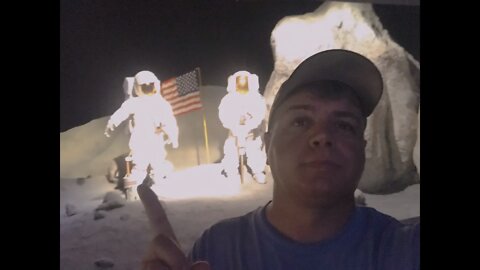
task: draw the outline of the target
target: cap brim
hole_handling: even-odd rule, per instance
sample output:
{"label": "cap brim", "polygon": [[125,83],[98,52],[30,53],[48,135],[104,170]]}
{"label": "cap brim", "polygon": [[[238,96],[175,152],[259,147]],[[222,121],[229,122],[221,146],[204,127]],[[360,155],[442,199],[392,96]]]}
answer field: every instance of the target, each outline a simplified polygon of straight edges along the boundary
{"label": "cap brim", "polygon": [[375,65],[368,59],[361,55],[351,51],[339,49],[334,49],[320,52],[306,59],[298,66],[287,80],[282,85],[275,98],[271,112],[277,107],[300,86],[309,83],[324,80],[332,80],[344,83],[352,88],[357,94],[359,98],[366,116],[369,116],[373,111],[381,97],[383,89],[383,82],[381,74]]}

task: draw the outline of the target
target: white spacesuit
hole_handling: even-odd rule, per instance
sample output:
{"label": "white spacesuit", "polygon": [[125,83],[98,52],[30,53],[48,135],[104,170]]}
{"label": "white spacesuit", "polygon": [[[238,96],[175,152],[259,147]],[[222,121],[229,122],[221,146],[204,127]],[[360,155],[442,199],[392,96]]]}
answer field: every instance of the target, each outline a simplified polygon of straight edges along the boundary
{"label": "white spacesuit", "polygon": [[173,166],[166,159],[165,144],[171,143],[174,148],[178,148],[178,127],[171,106],[160,94],[160,82],[152,72],[148,71],[141,71],[135,75],[133,81],[126,79],[124,86],[132,83],[135,95],[124,101],[120,108],[112,114],[107,124],[105,134],[109,138],[109,132],[113,130],[131,115],[134,117],[130,123],[130,130],[131,134],[129,144],[132,167],[131,174],[126,176],[124,186],[126,190],[136,190],[136,186],[142,183],[147,174],[147,169],[150,164],[151,170],[151,175],[154,179],[160,177],[164,177],[173,170]]}
{"label": "white spacesuit", "polygon": [[239,174],[239,156],[246,155],[248,164],[253,174],[254,179],[260,183],[265,183],[265,176],[264,171],[266,164],[266,156],[265,152],[262,148],[263,145],[261,136],[254,137],[252,130],[258,127],[265,118],[266,106],[264,98],[258,91],[259,85],[258,80],[258,76],[245,71],[239,71],[229,77],[227,89],[228,94],[223,97],[219,106],[219,117],[224,127],[229,130],[229,136],[226,140],[224,146],[224,157],[222,160],[223,169],[228,177],[237,177]]}

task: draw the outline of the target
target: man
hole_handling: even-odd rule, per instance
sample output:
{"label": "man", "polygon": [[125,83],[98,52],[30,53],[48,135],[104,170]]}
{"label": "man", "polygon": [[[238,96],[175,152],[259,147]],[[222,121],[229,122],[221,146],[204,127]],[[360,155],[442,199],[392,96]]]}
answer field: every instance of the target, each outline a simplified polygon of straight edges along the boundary
{"label": "man", "polygon": [[[270,166],[274,182],[273,198],[271,202],[243,216],[222,221],[209,228],[194,245],[187,259],[175,245],[176,239],[166,228],[168,223],[157,200],[147,187],[139,187],[139,193],[157,235],[145,259],[145,269],[239,269],[419,269],[419,224],[405,225],[393,218],[368,207],[355,206],[354,193],[364,168],[366,142],[363,136],[367,118],[371,114],[381,97],[383,85],[380,73],[373,63],[359,54],[344,50],[328,50],[316,54],[303,61],[282,85],[275,98],[269,118],[268,131],[265,135],[267,162]],[[169,268],[152,268],[158,265],[168,265]]]}
{"label": "man", "polygon": [[131,115],[133,115],[133,123],[130,130],[131,134],[129,145],[131,158],[133,165],[131,174],[126,176],[124,187],[127,193],[127,200],[135,200],[137,196],[136,192],[136,187],[141,184],[147,175],[147,169],[150,164],[152,171],[152,176],[159,178],[165,176],[171,169],[170,163],[166,159],[165,143],[171,143],[174,148],[178,148],[178,128],[177,123],[170,105],[160,94],[160,82],[152,72],[148,71],[140,71],[135,75],[133,85],[136,95],[123,102],[120,108],[112,114],[106,126],[105,135],[109,137],[109,132],[113,130]]}

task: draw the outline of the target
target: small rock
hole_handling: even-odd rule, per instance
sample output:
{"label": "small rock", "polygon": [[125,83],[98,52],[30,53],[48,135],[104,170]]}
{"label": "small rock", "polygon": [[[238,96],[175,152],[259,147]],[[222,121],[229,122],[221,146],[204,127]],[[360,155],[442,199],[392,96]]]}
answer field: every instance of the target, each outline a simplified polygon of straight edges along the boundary
{"label": "small rock", "polygon": [[120,220],[125,221],[129,219],[130,217],[130,215],[129,214],[125,214],[121,216],[120,219]]}
{"label": "small rock", "polygon": [[77,214],[77,210],[75,206],[73,204],[67,203],[66,206],[66,215],[68,216],[72,216],[76,214]]}
{"label": "small rock", "polygon": [[111,191],[106,194],[104,198],[103,203],[99,206],[98,206],[96,210],[110,210],[124,206],[126,201],[123,195],[120,191]]}
{"label": "small rock", "polygon": [[102,258],[95,261],[95,265],[101,268],[110,268],[114,266],[114,263],[112,259],[106,258]]}
{"label": "small rock", "polygon": [[96,212],[95,210],[94,219],[95,220],[101,219],[106,217],[107,213],[106,211],[102,210],[97,210]]}
{"label": "small rock", "polygon": [[106,193],[103,200],[104,203],[109,202],[116,201],[121,203],[125,203],[125,199],[122,192],[118,190],[114,191],[111,191]]}
{"label": "small rock", "polygon": [[80,177],[76,179],[77,186],[78,185],[83,185],[85,182],[86,178],[82,177]]}

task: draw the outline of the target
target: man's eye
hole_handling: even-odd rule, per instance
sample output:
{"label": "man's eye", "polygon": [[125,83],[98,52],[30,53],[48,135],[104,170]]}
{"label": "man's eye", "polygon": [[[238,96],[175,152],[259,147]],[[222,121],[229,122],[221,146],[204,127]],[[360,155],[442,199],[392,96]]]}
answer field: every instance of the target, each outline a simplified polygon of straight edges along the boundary
{"label": "man's eye", "polygon": [[292,121],[292,125],[295,127],[305,127],[309,125],[311,121],[310,120],[309,118],[305,117],[297,117]]}
{"label": "man's eye", "polygon": [[356,129],[354,125],[348,122],[343,121],[337,122],[336,126],[340,129],[340,130],[349,132],[353,134],[356,134]]}

